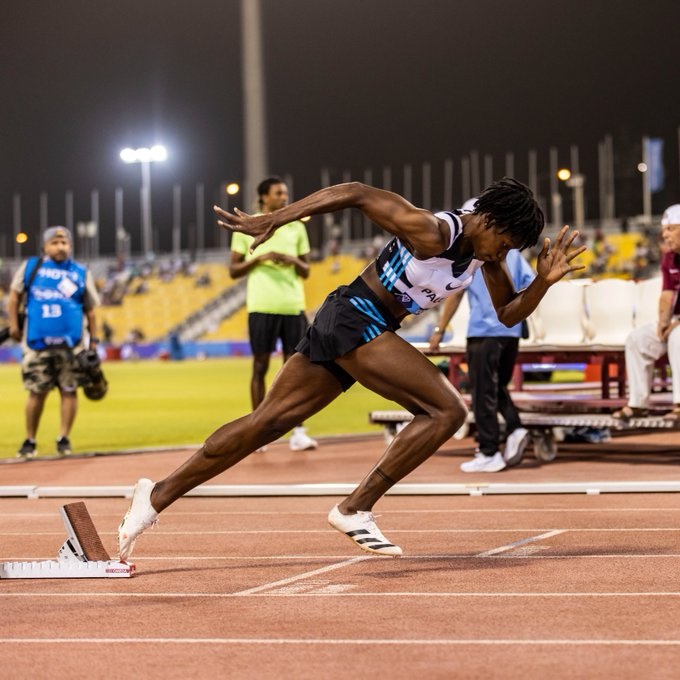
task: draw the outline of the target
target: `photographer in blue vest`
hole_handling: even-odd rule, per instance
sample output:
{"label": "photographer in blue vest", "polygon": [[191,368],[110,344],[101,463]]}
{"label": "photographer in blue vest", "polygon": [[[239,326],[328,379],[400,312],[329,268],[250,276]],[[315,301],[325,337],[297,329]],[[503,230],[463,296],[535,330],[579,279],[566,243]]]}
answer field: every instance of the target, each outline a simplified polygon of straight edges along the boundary
{"label": "photographer in blue vest", "polygon": [[[19,267],[11,283],[8,304],[10,337],[22,343],[22,375],[24,387],[29,393],[26,408],[26,438],[18,452],[18,456],[28,458],[37,455],[36,435],[47,395],[55,388],[59,390],[61,401],[60,435],[56,443],[56,454],[63,456],[71,454],[70,434],[77,412],[77,388],[82,382],[82,369],[76,357],[82,350],[95,349],[98,342],[95,309],[100,301],[92,276],[86,267],[72,260],[72,234],[66,227],[56,226],[47,229],[43,235],[43,257],[31,257]],[[26,320],[21,324],[19,311],[23,299]]]}

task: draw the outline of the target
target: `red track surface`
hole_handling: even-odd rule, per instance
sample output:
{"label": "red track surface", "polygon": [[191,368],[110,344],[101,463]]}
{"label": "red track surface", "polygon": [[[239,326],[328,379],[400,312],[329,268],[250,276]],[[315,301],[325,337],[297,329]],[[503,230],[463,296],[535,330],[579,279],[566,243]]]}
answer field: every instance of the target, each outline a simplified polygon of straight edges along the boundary
{"label": "red track surface", "polygon": [[[325,516],[335,497],[183,498],[162,514],[160,526],[143,534],[134,553],[138,574],[132,579],[0,580],[0,666],[2,677],[101,678],[121,675],[148,678],[338,678],[375,676],[444,678],[503,677],[544,678],[677,678],[680,657],[680,496],[673,494],[581,495],[547,496],[387,496],[376,507],[382,531],[405,549],[403,559],[373,557],[361,552],[326,524]],[[605,445],[561,445],[558,460],[542,467],[532,461],[499,475],[463,475],[457,465],[471,453],[471,441],[452,442],[405,481],[412,482],[522,482],[680,480],[677,432],[618,439]],[[280,443],[213,480],[221,484],[356,482],[378,457],[382,439],[327,440],[317,452],[292,454]],[[186,458],[187,451],[2,465],[0,484],[131,485],[138,476],[159,477]],[[0,561],[51,559],[65,538],[58,510],[68,499],[4,499],[0,499]],[[123,498],[85,499],[106,548],[115,554],[115,529],[128,503]]]}

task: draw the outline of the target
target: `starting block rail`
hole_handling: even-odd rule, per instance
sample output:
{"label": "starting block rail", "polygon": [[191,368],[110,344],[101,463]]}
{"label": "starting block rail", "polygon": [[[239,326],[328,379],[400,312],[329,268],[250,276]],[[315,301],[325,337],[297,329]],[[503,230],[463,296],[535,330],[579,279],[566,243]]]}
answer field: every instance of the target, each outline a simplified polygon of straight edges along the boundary
{"label": "starting block rail", "polygon": [[76,502],[62,506],[60,513],[68,536],[58,552],[56,560],[28,561],[17,561],[0,563],[0,578],[16,579],[39,578],[112,578],[131,577],[135,569],[134,564],[126,563],[111,559],[102,542],[84,502]]}

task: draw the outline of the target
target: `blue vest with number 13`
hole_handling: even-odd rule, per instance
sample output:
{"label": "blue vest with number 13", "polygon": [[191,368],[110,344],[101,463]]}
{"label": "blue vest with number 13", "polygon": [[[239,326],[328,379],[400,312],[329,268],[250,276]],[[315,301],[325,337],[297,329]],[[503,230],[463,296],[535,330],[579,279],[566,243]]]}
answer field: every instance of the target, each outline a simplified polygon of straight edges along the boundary
{"label": "blue vest with number 13", "polygon": [[[61,263],[46,259],[42,263],[27,294],[26,316],[27,320],[27,345],[33,349],[39,350],[51,347],[73,347],[81,341],[83,326],[83,302],[85,294],[86,268],[69,259]],[[39,258],[29,258],[24,277],[25,286]]]}

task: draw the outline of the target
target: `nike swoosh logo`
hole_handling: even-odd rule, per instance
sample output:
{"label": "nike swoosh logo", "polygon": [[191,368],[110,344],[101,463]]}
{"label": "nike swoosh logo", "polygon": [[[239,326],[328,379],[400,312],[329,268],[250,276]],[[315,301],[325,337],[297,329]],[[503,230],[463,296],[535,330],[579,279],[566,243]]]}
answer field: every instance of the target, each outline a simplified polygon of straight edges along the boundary
{"label": "nike swoosh logo", "polygon": [[449,284],[446,284],[445,288],[450,291],[460,287],[460,284],[456,284],[448,283]]}

